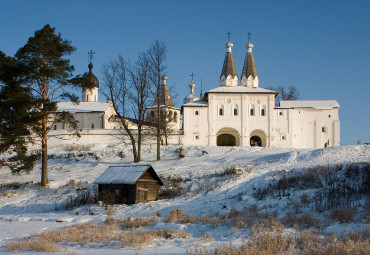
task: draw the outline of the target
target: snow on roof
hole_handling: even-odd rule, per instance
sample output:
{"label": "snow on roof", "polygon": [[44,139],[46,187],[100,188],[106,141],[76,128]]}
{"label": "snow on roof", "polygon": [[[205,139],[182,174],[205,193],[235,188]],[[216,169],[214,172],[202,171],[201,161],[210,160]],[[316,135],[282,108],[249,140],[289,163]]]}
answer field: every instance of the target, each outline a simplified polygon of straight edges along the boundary
{"label": "snow on roof", "polygon": [[339,108],[340,107],[339,103],[335,100],[283,100],[281,101],[280,102],[280,107],[283,108],[309,108],[322,109],[326,109]]}
{"label": "snow on roof", "polygon": [[[94,183],[99,184],[135,184],[142,175],[151,168],[151,170],[152,168],[155,175],[156,175],[155,171],[154,170],[150,164],[145,164],[141,165],[137,165],[119,166],[111,166],[102,174],[96,179]],[[158,177],[158,181],[162,184],[162,182],[158,176],[155,177]]]}
{"label": "snow on roof", "polygon": [[111,103],[101,102],[81,102],[77,104],[73,102],[59,102],[58,104],[57,102],[58,112],[60,112],[64,111],[72,113],[83,112],[104,112],[110,107]]}
{"label": "snow on roof", "polygon": [[185,104],[182,106],[199,106],[204,107],[208,106],[208,101],[199,100],[195,100],[197,101],[193,101]]}
{"label": "snow on roof", "polygon": [[257,87],[259,88],[253,88],[242,86],[228,87],[230,86],[222,86],[210,90],[205,93],[266,93],[277,94],[278,92],[271,90],[263,88]]}

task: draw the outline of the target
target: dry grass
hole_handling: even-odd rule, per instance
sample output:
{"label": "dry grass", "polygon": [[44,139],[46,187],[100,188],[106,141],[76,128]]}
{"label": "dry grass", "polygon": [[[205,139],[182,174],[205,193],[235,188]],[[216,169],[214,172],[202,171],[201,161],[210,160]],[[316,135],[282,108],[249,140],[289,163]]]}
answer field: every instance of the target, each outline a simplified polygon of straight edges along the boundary
{"label": "dry grass", "polygon": [[146,217],[140,217],[132,218],[131,216],[124,220],[120,221],[118,221],[119,226],[123,228],[124,229],[132,229],[149,226],[152,223],[157,221],[157,219],[156,215],[152,215],[154,216]]}
{"label": "dry grass", "polygon": [[370,243],[369,236],[359,233],[352,232],[341,239],[335,235],[326,236],[322,236],[310,231],[301,232],[299,236],[297,237],[287,235],[284,231],[284,226],[276,220],[272,219],[262,223],[257,223],[253,224],[251,233],[249,237],[242,246],[238,247],[230,244],[215,248],[213,252],[208,252],[206,248],[200,248],[199,245],[188,249],[187,253],[193,255],[205,255],[212,254],[219,255],[223,254],[234,255],[264,255],[287,254],[316,255],[325,255],[329,254],[342,255],[365,255],[369,254],[370,248]]}
{"label": "dry grass", "polygon": [[144,245],[148,245],[153,244],[154,240],[162,238],[168,239],[175,238],[192,238],[191,234],[181,231],[177,231],[168,229],[160,230],[135,231],[122,230],[117,224],[104,224],[100,225],[93,223],[88,223],[86,224],[78,224],[67,227],[61,230],[53,230],[38,234],[32,235],[23,241],[17,242],[10,242],[5,244],[6,249],[13,252],[30,250],[37,251],[53,252],[60,251],[61,249],[60,243],[65,243],[68,245],[82,245],[97,244],[97,243],[106,245],[113,242],[117,247],[132,247],[139,250]]}
{"label": "dry grass", "polygon": [[35,240],[27,239],[27,240],[20,242],[10,242],[6,243],[4,247],[9,251],[13,252],[22,251],[28,251],[33,250],[31,251],[48,252],[56,252],[61,251],[61,246],[54,243],[51,243],[44,240]]}
{"label": "dry grass", "polygon": [[73,152],[78,151],[76,152],[90,151],[91,149],[91,145],[83,145],[77,144],[79,145],[68,145],[66,149],[68,151]]}
{"label": "dry grass", "polygon": [[16,194],[16,192],[14,191],[2,191],[2,196],[6,198],[11,198],[15,196]]}
{"label": "dry grass", "polygon": [[184,216],[184,214],[183,210],[179,209],[175,210],[173,210],[169,213],[168,217],[164,220],[164,222],[169,223],[171,223],[180,218],[183,216]]}

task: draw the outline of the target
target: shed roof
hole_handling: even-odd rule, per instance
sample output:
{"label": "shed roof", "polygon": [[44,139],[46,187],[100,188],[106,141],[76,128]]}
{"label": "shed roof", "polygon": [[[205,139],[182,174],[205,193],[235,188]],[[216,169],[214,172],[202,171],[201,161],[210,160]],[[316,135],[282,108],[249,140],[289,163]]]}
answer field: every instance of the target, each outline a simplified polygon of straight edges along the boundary
{"label": "shed roof", "polygon": [[70,102],[61,102],[57,103],[58,110],[56,111],[60,112],[65,111],[72,113],[87,112],[104,112],[110,107],[111,103],[101,102],[81,102],[77,104],[78,103]]}
{"label": "shed roof", "polygon": [[309,108],[322,109],[326,109],[339,108],[340,107],[339,103],[335,100],[281,100],[280,103],[280,107],[283,108]]}
{"label": "shed roof", "polygon": [[163,183],[150,164],[142,164],[141,165],[137,165],[115,166],[111,166],[106,169],[104,173],[97,178],[94,183],[97,184],[135,184],[145,172],[149,171],[153,174],[154,178],[158,181],[161,186]]}

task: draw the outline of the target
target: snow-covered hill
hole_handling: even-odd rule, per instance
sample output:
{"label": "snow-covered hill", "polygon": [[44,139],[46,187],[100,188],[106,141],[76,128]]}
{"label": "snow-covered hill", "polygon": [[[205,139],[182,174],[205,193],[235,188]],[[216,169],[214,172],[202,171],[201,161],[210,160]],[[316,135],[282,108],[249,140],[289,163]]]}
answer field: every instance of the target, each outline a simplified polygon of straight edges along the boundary
{"label": "snow-covered hill", "polygon": [[[259,213],[270,214],[282,219],[288,215],[298,217],[304,214],[309,214],[318,219],[320,230],[324,232],[344,232],[349,229],[360,230],[369,219],[363,218],[366,203],[369,203],[369,193],[350,203],[357,210],[353,223],[340,223],[334,220],[328,221],[330,211],[317,211],[317,188],[300,189],[296,187],[283,189],[284,194],[276,192],[272,194],[266,193],[269,187],[274,187],[281,178],[313,168],[333,166],[344,165],[370,162],[370,146],[365,145],[332,147],[318,150],[307,150],[264,148],[170,146],[162,148],[162,161],[156,162],[155,146],[146,145],[143,149],[142,155],[144,162],[152,164],[157,173],[164,178],[182,178],[183,195],[168,199],[133,205],[115,205],[113,218],[120,219],[157,214],[163,219],[173,210],[181,209],[185,214],[191,214],[199,217],[209,215],[226,215],[232,211],[242,211],[252,207]],[[47,190],[40,188],[37,183],[40,178],[40,164],[36,166],[34,171],[28,175],[13,176],[6,167],[0,169],[0,230],[0,244],[20,239],[30,234],[78,223],[94,222],[101,223],[107,219],[107,210],[97,204],[90,206],[85,205],[75,207],[71,210],[64,209],[68,201],[83,193],[93,189],[92,183],[109,165],[132,164],[133,159],[129,146],[119,145],[96,144],[89,146],[57,146],[49,149],[49,174],[50,186]],[[240,244],[250,231],[249,226],[238,230],[223,224],[210,225],[197,223],[192,224],[166,223],[161,219],[147,227],[151,229],[167,228],[186,231],[195,237],[211,235],[215,241],[204,244],[209,247],[216,247],[224,243]],[[174,240],[159,241],[155,245],[145,246],[138,254],[186,253],[187,247],[194,245],[194,240]],[[136,252],[134,248],[116,249],[110,245],[94,247],[73,247],[69,249],[78,254],[132,254]],[[180,160],[176,150],[182,147],[186,156]],[[302,197],[307,198],[307,203],[302,205]],[[121,158],[122,151],[127,157]],[[8,252],[2,248],[0,253]]]}

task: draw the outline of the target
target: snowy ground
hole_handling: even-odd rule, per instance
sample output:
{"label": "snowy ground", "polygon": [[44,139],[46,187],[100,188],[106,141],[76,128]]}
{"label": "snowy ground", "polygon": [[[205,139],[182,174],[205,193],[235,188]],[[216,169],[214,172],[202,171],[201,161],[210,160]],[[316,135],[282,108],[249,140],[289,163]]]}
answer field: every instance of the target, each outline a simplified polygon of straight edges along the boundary
{"label": "snowy ground", "polygon": [[[178,175],[182,176],[186,187],[193,185],[189,189],[189,195],[147,203],[115,206],[114,218],[123,219],[129,216],[150,216],[158,212],[163,219],[174,209],[182,209],[186,215],[190,213],[199,216],[218,213],[223,216],[233,209],[241,210],[256,203],[261,211],[271,212],[276,211],[280,217],[293,208],[288,205],[293,198],[276,200],[272,198],[257,200],[253,195],[256,189],[267,183],[283,172],[298,171],[315,166],[323,166],[361,162],[370,162],[370,146],[360,145],[356,146],[344,146],[313,150],[282,149],[254,147],[250,148],[232,147],[203,147],[183,146],[185,157],[179,160],[176,150],[181,146],[162,147],[162,160],[157,163],[154,146],[144,146],[142,154],[145,163],[151,163],[157,172],[161,176]],[[65,184],[71,180],[80,181],[79,189],[91,188],[91,183],[109,166],[119,164],[132,164],[132,157],[129,146],[95,144],[81,152],[68,150],[66,146],[49,148],[49,171],[50,189],[41,189],[38,184],[40,177],[40,163],[36,166],[34,171],[28,175],[13,176],[7,168],[0,168],[0,184],[21,183],[20,187],[16,189],[1,187],[0,192],[0,246],[10,241],[19,240],[31,234],[78,223],[94,222],[103,223],[107,216],[106,210],[98,205],[92,206],[93,215],[89,215],[87,206],[77,207],[70,211],[61,210],[55,211],[55,207],[77,194],[76,186]],[[202,224],[185,224],[165,223],[160,220],[150,226],[149,229],[168,228],[190,232],[194,239],[181,239],[159,240],[153,245],[144,247],[140,251],[132,248],[117,249],[112,246],[85,246],[68,247],[68,253],[85,254],[179,254],[186,253],[187,248],[199,244],[212,248],[227,243],[241,244],[250,231],[236,231],[221,224],[215,227]],[[360,220],[353,223],[345,224],[334,223],[324,227],[322,231],[343,231],[364,228]],[[237,178],[217,179],[217,173],[222,173],[227,166],[236,166],[241,169],[249,170]],[[202,243],[197,237],[209,234],[214,238],[214,242]],[[199,188],[214,184],[218,187],[208,192]],[[122,150],[127,156],[122,159],[119,155]],[[0,248],[0,254],[8,253],[4,248]],[[29,254],[43,254],[35,252],[25,252]]]}

